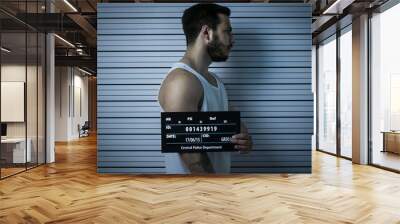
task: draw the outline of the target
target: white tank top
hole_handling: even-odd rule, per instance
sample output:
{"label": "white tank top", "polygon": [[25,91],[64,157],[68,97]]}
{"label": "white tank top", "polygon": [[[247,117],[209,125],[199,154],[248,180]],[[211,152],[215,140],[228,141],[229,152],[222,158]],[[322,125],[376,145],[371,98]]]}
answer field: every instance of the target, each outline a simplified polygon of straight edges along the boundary
{"label": "white tank top", "polygon": [[[203,100],[200,112],[201,111],[205,112],[208,111],[228,111],[228,99],[226,90],[223,83],[217,76],[210,73],[217,81],[217,87],[208,82],[204,77],[189,66],[181,62],[176,62],[171,68],[168,73],[177,68],[180,68],[185,70],[196,76],[201,83],[204,91],[203,96]],[[230,173],[231,159],[231,152],[207,152],[208,155],[211,162],[216,173]],[[170,174],[189,174],[190,172],[186,167],[180,157],[178,153],[165,153],[165,160],[166,172]],[[160,111],[163,111],[162,106]]]}

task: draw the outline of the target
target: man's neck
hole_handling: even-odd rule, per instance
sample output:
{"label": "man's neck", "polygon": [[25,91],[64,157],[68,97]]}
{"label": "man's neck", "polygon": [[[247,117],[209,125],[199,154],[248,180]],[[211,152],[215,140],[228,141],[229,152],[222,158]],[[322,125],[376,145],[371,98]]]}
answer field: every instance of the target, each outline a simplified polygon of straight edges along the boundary
{"label": "man's neck", "polygon": [[188,48],[185,54],[181,60],[183,63],[187,64],[195,70],[199,72],[201,74],[207,74],[208,72],[208,68],[211,63],[211,60],[208,54],[205,49],[202,49],[196,46],[191,46],[193,47]]}

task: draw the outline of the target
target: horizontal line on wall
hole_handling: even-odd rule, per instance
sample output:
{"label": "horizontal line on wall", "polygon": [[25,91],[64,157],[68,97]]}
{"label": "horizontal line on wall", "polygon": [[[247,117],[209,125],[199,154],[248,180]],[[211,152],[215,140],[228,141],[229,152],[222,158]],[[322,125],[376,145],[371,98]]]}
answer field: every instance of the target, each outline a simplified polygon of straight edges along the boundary
{"label": "horizontal line on wall", "polygon": [[141,166],[99,166],[96,168],[144,168],[148,169],[155,168],[165,168],[165,166],[153,166],[155,167],[151,166],[153,167]]}
{"label": "horizontal line on wall", "polygon": [[[257,102],[262,101],[262,102],[279,101],[288,101],[305,102],[313,102],[313,100],[229,100],[229,102],[244,102],[253,101]],[[156,100],[99,100],[96,102],[159,102]]]}
{"label": "horizontal line on wall", "polygon": [[[298,82],[292,84],[296,85],[311,85],[311,82],[303,81],[305,82]],[[233,85],[235,84],[227,83],[225,81],[224,85],[226,86],[229,85]],[[139,84],[135,83],[136,84],[126,84],[129,85],[141,85],[143,84]],[[244,83],[246,84],[241,84],[243,85],[253,84],[251,83]],[[99,85],[111,85],[109,84],[96,84]],[[262,83],[264,84],[259,84],[261,85],[265,85],[269,83]],[[275,85],[275,83],[270,84],[273,85]],[[122,85],[120,84],[114,84],[117,85]],[[157,85],[161,85],[159,84],[154,84]],[[240,85],[240,84],[236,84],[239,85]],[[97,74],[99,74],[98,72]],[[256,84],[255,82],[254,84]],[[276,84],[278,84],[277,82]],[[310,90],[311,92],[311,89]]]}
{"label": "horizontal line on wall", "polygon": [[[292,123],[308,125],[313,123],[312,121],[307,121],[309,122],[299,120],[297,121],[288,121],[274,122],[268,121],[270,122],[250,122],[248,123],[255,124],[265,123],[282,124],[292,124]],[[290,129],[287,127],[280,127],[266,128],[260,127],[256,126],[258,127],[252,127],[249,129],[260,131],[258,130],[265,129],[263,130],[278,129]],[[123,130],[134,129],[131,127],[123,127],[125,128],[117,127],[102,127],[102,128],[107,130],[111,130],[116,129]],[[146,124],[160,125],[160,123],[159,122],[141,123],[130,122],[122,124],[137,124],[148,125]],[[148,129],[152,130],[156,130],[160,129],[160,126],[156,126],[158,127],[145,128]],[[294,127],[297,129],[309,129],[309,127],[308,126],[306,127]],[[107,124],[114,124],[112,123],[101,123],[102,126],[106,125]],[[199,125],[201,124],[196,124]]]}
{"label": "horizontal line on wall", "polygon": [[[161,138],[153,138],[161,135],[161,133],[157,133],[147,134],[139,133],[137,134],[133,134],[136,136],[148,137],[150,138],[142,139],[129,139],[123,138],[121,139],[130,140],[158,140],[156,139],[161,140]],[[281,135],[287,135],[282,137],[286,137],[290,137],[292,138],[285,138],[283,139],[292,140],[297,140],[301,139],[306,140],[310,140],[307,138],[308,139],[299,138],[295,137],[294,139],[291,135],[284,133],[268,133],[263,135],[265,135],[265,137],[277,137],[275,136],[281,137],[283,136]],[[296,136],[301,137],[308,137],[308,134],[299,133],[295,133]],[[108,135],[106,134],[100,134],[100,133],[97,135]],[[263,138],[258,139],[257,137],[258,140],[262,140]],[[108,140],[112,140],[114,139],[110,139]],[[310,129],[312,128],[307,128]],[[281,139],[283,138],[278,138]],[[103,140],[105,140],[104,138]]]}
{"label": "horizontal line on wall", "polygon": [[[226,84],[224,83],[225,86],[232,86],[236,85],[240,86],[255,85],[277,85],[281,86],[292,85],[299,85],[299,83],[275,83],[277,84],[269,83],[264,83],[266,84],[260,83],[250,83],[242,84],[238,83],[230,84]],[[139,86],[143,85],[152,86],[160,86],[160,84],[151,84],[147,83],[143,84],[139,84],[135,83],[136,84],[129,84],[124,83],[120,84],[96,84],[99,86],[116,86],[120,85],[125,86]],[[236,78],[239,79],[249,79],[247,78]],[[294,78],[286,78],[290,80]],[[311,86],[311,83],[307,83],[307,84]],[[99,74],[98,72],[97,74]]]}
{"label": "horizontal line on wall", "polygon": [[[117,58],[136,57],[140,57],[138,56],[117,56],[111,55],[113,56],[107,55],[98,55],[98,58],[104,58],[108,59],[110,58],[114,59]],[[146,55],[144,56],[139,56],[142,58],[154,58],[152,57],[164,58],[168,59],[172,57],[180,58],[180,56],[162,56]],[[297,58],[302,57],[304,58],[309,56],[303,56],[299,55],[301,56],[267,56],[265,57],[284,58]],[[252,58],[257,59],[261,56],[231,56],[228,58],[242,58],[246,57],[247,58]],[[309,60],[305,61],[281,61],[284,62],[289,62],[287,63],[294,62],[311,62],[311,57]],[[98,62],[101,63],[114,63],[112,62]],[[123,62],[126,63],[131,63],[129,62]],[[234,62],[238,62],[240,61],[236,61]],[[280,61],[276,61],[274,62],[278,62]],[[306,51],[308,50],[303,50]],[[301,49],[300,51],[302,51]],[[144,62],[146,62],[145,60]]]}
{"label": "horizontal line on wall", "polygon": [[[152,18],[157,19],[181,19],[181,17],[97,17],[98,20],[117,19],[148,19]],[[254,17],[233,17],[231,16],[229,17],[230,19],[235,18],[252,18],[256,19],[271,18],[279,18],[286,19],[299,18],[312,19],[312,17],[306,16],[301,16],[293,17],[295,16],[289,17],[280,17],[272,16]],[[108,14],[105,12],[99,12],[98,14],[100,13],[104,14]],[[289,13],[287,12],[281,12],[284,13]]]}
{"label": "horizontal line on wall", "polygon": [[[235,36],[243,35],[250,36],[270,35],[296,35],[296,33],[277,33],[265,34],[247,33],[234,33]],[[123,36],[140,35],[154,35],[152,34],[98,34],[98,36]],[[178,33],[174,34],[161,34],[163,35],[167,35],[172,36],[172,35],[176,36],[180,36],[180,35],[184,36],[184,34],[182,33]],[[311,38],[312,34],[310,33],[302,33],[302,35],[309,35]],[[110,24],[112,23],[108,23],[106,24]]]}
{"label": "horizontal line on wall", "polygon": [[[243,118],[313,118],[313,116],[278,116],[280,117],[274,116],[259,116],[255,117],[240,117]],[[122,118],[126,119],[133,118],[161,118],[159,117],[102,117],[100,116],[96,117],[101,119],[106,118],[110,119],[115,118]]]}
{"label": "horizontal line on wall", "polygon": [[[140,86],[144,85],[147,86],[145,85],[149,86],[147,85],[154,86],[160,86],[160,84],[151,84],[147,83],[141,84],[134,83],[136,84],[130,84],[123,83],[119,84],[97,84],[97,86],[112,86],[119,85],[126,86],[124,85],[128,86],[132,86],[130,85],[136,86]],[[134,79],[134,78],[135,77],[131,78]],[[97,74],[99,74],[98,72]]]}
{"label": "horizontal line on wall", "polygon": [[97,102],[159,102],[156,100],[97,100]]}
{"label": "horizontal line on wall", "polygon": [[[227,83],[225,82],[224,84],[225,86],[230,85],[239,85],[243,86],[252,84],[257,85],[280,85],[278,84],[287,85],[292,85],[290,84],[297,85],[302,84],[311,85],[311,83],[309,82],[300,82],[284,84],[280,83],[248,83],[244,84],[234,83]],[[139,83],[131,84],[126,84],[123,83],[119,84],[96,84],[99,85],[140,85],[161,85],[159,84],[137,84]],[[291,80],[289,77],[288,80]],[[109,78],[107,79],[111,79],[113,78]],[[134,79],[136,78],[132,78],[130,79]],[[311,80],[311,78],[308,79]],[[103,80],[105,79],[104,77]],[[281,80],[284,78],[280,79]],[[97,74],[99,74],[98,72]]]}
{"label": "horizontal line on wall", "polygon": [[[310,166],[256,166],[252,167],[246,166],[233,166],[232,164],[231,168],[231,169],[234,168],[244,168],[248,169],[257,168],[311,168],[311,164]],[[300,161],[295,161],[298,162],[302,162]],[[308,161],[306,162],[310,162],[312,161]],[[251,161],[248,162],[251,163]],[[231,163],[233,164],[234,162]]]}
{"label": "horizontal line on wall", "polygon": [[[155,52],[153,53],[162,52],[186,52],[183,50],[156,50],[158,51],[150,50],[142,50],[138,51],[130,50],[116,50],[104,51],[99,50],[98,52]],[[271,51],[288,52],[310,52],[313,50],[309,49],[311,50],[251,50],[251,52],[266,52]],[[233,50],[230,52],[249,52],[249,50]],[[257,56],[252,56],[255,57]]]}
{"label": "horizontal line on wall", "polygon": [[[296,68],[300,69],[305,68],[313,68],[310,66],[293,67],[289,66],[272,66],[254,67],[255,66],[245,67],[241,66],[239,67],[211,67],[214,68],[229,68],[233,69],[244,68],[292,68],[296,69]],[[149,68],[149,67],[111,67],[114,69],[140,69]],[[172,68],[169,66],[167,67],[150,67],[152,68]],[[103,69],[108,68],[110,67],[98,67],[98,69]]]}

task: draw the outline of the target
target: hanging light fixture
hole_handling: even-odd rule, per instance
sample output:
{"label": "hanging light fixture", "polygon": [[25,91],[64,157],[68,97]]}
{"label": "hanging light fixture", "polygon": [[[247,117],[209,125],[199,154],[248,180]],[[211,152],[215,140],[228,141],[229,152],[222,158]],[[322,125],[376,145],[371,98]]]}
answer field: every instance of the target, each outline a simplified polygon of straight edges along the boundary
{"label": "hanging light fixture", "polygon": [[3,51],[7,53],[10,53],[12,51],[4,47],[1,47],[1,51]]}
{"label": "hanging light fixture", "polygon": [[79,12],[78,11],[68,0],[63,0],[65,3],[66,4],[75,12]]}

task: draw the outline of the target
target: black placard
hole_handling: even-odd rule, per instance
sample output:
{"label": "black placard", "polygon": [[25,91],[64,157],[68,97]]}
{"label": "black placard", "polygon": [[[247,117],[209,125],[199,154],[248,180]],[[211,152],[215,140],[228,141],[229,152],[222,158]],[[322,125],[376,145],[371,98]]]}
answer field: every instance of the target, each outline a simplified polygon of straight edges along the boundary
{"label": "black placard", "polygon": [[162,151],[163,153],[176,152],[214,152],[235,151],[233,142],[231,144],[231,137],[236,134],[240,133],[240,112],[237,111],[222,112],[161,112],[161,139]]}

